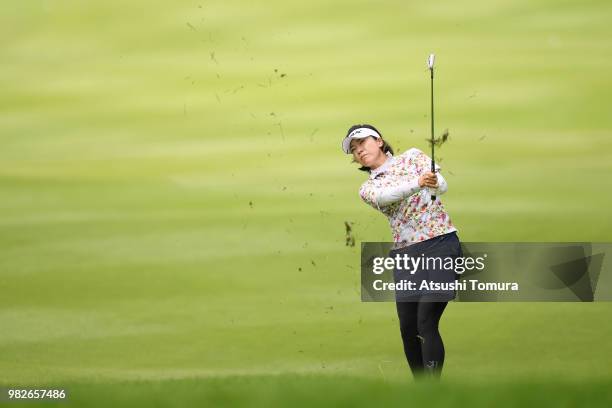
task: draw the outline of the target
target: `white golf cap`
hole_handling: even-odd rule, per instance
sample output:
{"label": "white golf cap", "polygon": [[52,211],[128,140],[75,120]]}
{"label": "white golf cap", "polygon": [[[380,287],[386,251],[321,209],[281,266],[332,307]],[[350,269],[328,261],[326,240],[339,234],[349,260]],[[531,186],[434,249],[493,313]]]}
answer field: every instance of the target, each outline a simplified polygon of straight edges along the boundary
{"label": "white golf cap", "polygon": [[354,130],[347,136],[343,139],[342,144],[342,149],[346,154],[350,154],[350,144],[352,139],[361,139],[366,137],[371,136],[375,138],[381,138],[381,135],[376,131],[372,129],[364,127],[361,127]]}

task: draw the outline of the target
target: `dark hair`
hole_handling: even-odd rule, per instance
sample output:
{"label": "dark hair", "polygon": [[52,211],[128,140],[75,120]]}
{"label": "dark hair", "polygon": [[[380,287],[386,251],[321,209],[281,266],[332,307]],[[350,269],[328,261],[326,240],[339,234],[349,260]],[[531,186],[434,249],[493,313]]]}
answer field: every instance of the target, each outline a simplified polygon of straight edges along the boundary
{"label": "dark hair", "polygon": [[[390,144],[386,142],[382,136],[381,132],[373,126],[368,124],[358,124],[350,127],[346,135],[347,136],[353,131],[358,128],[368,128],[373,130],[377,132],[381,137],[382,142],[383,140],[383,145],[380,149],[385,153],[390,152],[391,154],[395,154]],[[363,166],[358,169],[369,173],[371,170],[369,167]],[[353,162],[358,162],[354,159],[353,157]]]}

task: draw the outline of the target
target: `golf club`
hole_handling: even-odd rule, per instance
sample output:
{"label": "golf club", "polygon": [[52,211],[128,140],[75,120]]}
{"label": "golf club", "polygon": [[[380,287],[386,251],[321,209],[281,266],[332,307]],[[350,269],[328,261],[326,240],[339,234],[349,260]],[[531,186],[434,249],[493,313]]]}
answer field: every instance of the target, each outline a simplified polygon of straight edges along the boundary
{"label": "golf club", "polygon": [[[428,60],[428,67],[430,71],[431,85],[431,161],[431,172],[435,174],[435,168],[434,147],[435,143],[434,136],[434,113],[433,90],[434,69],[434,65],[435,55],[430,53]],[[431,196],[431,201],[435,201],[436,197],[433,193]]]}

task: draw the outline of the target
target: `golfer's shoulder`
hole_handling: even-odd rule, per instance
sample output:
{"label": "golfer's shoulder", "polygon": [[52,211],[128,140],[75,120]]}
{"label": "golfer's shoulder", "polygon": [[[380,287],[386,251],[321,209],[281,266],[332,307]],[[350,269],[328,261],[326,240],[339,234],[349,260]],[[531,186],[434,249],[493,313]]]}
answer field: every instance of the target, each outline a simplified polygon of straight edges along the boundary
{"label": "golfer's shoulder", "polygon": [[424,155],[423,151],[415,147],[412,147],[399,155],[398,158],[402,160],[410,159]]}
{"label": "golfer's shoulder", "polygon": [[359,189],[359,193],[360,197],[366,201],[374,195],[379,188],[384,187],[385,183],[382,180],[382,174],[381,178],[377,178],[369,177],[362,183]]}
{"label": "golfer's shoulder", "polygon": [[424,152],[423,151],[416,147],[413,147],[409,149],[405,152],[405,154],[410,155],[415,155],[424,154]]}
{"label": "golfer's shoulder", "polygon": [[371,178],[367,178],[361,185],[359,189],[358,193],[361,199],[367,203],[369,203],[371,200],[373,184]]}
{"label": "golfer's shoulder", "polygon": [[360,195],[361,195],[370,188],[374,185],[374,179],[370,178],[368,178],[362,183],[359,189],[359,191]]}

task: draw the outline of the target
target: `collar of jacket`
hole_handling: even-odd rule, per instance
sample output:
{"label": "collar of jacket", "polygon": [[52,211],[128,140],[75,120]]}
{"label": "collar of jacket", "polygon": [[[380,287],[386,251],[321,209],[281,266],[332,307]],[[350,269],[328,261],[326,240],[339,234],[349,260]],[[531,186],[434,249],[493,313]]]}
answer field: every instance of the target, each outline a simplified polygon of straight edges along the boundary
{"label": "collar of jacket", "polygon": [[372,179],[376,178],[379,175],[385,172],[394,160],[394,156],[389,152],[385,152],[388,158],[382,165],[377,168],[373,170],[371,170],[369,178]]}

